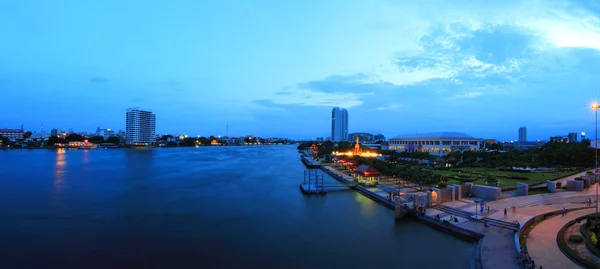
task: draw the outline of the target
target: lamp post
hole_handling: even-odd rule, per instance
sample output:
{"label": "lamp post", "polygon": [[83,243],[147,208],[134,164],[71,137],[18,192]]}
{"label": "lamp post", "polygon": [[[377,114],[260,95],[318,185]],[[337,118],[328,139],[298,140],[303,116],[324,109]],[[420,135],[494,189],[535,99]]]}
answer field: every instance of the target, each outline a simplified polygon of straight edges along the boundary
{"label": "lamp post", "polygon": [[598,109],[600,106],[598,103],[595,102],[592,104],[592,108],[595,112],[595,166],[594,175],[596,183],[597,181],[596,188],[596,221],[594,226],[595,228],[595,232],[597,232],[598,228],[598,190],[600,183],[597,182],[598,180],[597,171],[598,173],[598,119]]}

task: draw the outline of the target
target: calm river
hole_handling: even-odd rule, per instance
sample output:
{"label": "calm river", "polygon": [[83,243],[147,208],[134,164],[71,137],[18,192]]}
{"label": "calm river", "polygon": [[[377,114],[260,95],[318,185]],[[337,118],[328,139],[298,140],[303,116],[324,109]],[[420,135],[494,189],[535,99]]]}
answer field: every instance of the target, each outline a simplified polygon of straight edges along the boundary
{"label": "calm river", "polygon": [[306,197],[297,189],[303,178],[304,167],[294,146],[258,146],[254,147],[211,147],[131,150],[123,149],[71,150],[0,150],[0,268],[334,268],[468,268],[473,245],[418,223],[407,220],[397,224],[393,220],[393,212],[353,191],[331,193],[323,197]]}

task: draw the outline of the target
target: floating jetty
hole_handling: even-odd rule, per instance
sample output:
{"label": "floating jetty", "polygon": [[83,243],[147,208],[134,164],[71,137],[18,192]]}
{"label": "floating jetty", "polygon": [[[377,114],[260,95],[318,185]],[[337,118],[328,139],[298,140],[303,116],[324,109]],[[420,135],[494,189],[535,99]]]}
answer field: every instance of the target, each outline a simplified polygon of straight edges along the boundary
{"label": "floating jetty", "polygon": [[318,173],[318,170],[304,170],[304,180],[303,184],[300,184],[299,187],[302,193],[306,195],[312,195],[314,194],[319,195],[323,195],[327,193],[327,192],[340,191],[350,190],[352,188],[346,185],[333,184],[325,185],[324,178],[323,174]]}

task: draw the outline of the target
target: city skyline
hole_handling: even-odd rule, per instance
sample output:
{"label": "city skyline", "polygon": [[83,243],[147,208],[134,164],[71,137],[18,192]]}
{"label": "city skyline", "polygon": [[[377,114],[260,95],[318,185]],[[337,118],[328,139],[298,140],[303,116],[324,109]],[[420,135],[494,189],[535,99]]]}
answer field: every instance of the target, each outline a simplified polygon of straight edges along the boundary
{"label": "city skyline", "polygon": [[389,138],[400,134],[438,132],[464,132],[475,137],[517,140],[514,130],[520,126],[528,126],[528,140],[544,140],[553,135],[573,132],[593,134],[594,121],[588,105],[597,95],[595,71],[600,63],[599,5],[591,1],[506,1],[493,5],[460,1],[423,1],[418,3],[381,1],[309,1],[284,3],[269,1],[257,3],[177,1],[167,4],[157,1],[112,1],[97,3],[67,1],[60,5],[42,1],[34,5],[18,2],[7,3],[0,11],[0,39],[12,41],[0,43],[0,91],[11,100],[0,105],[1,128],[18,128],[23,124],[30,130],[38,131],[42,119],[47,132],[52,128],[73,128],[77,130],[94,130],[98,127],[125,130],[122,111],[129,106],[149,108],[161,117],[156,133],[183,133],[225,136],[227,124],[231,136],[248,135],[305,138],[329,136],[330,119],[326,116],[334,106],[345,107],[352,115],[349,132],[383,133]]}

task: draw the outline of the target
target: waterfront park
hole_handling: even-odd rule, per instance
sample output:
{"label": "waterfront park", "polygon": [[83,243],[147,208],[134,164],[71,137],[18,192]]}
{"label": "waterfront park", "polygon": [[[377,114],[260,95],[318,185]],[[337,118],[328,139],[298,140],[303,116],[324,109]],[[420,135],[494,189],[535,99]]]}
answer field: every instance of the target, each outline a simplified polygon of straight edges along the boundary
{"label": "waterfront park", "polygon": [[600,246],[598,238],[597,194],[598,188],[596,152],[588,140],[575,143],[551,141],[536,149],[512,151],[492,150],[456,152],[443,156],[435,156],[421,152],[396,152],[364,147],[356,142],[315,142],[299,144],[298,148],[304,158],[310,159],[311,168],[317,167],[341,181],[353,182],[352,186],[358,186],[361,193],[389,207],[411,208],[411,217],[435,228],[477,243],[477,254],[472,263],[472,268],[600,268]]}

